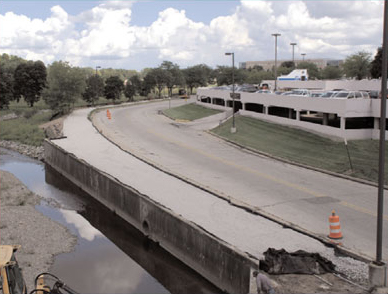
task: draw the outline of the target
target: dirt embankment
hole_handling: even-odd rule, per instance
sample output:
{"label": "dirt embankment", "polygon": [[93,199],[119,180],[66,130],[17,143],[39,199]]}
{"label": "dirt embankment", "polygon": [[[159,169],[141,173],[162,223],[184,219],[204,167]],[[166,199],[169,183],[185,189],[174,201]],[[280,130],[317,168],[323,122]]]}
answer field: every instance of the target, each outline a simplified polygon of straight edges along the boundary
{"label": "dirt embankment", "polygon": [[22,246],[16,256],[20,265],[23,270],[23,274],[29,291],[33,289],[35,276],[43,272],[48,271],[54,260],[54,256],[60,253],[71,251],[76,243],[76,237],[71,234],[66,228],[40,213],[34,207],[40,203],[40,197],[32,192],[11,173],[0,170],[0,243],[5,245],[12,244],[17,244]]}

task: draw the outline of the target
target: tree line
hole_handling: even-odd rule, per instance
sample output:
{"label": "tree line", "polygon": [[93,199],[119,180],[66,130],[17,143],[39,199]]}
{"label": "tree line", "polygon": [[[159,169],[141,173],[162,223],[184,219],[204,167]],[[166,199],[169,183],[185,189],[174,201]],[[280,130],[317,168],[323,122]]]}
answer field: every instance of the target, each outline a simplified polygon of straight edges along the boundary
{"label": "tree line", "polygon": [[[262,80],[269,80],[274,79],[273,70],[265,70],[259,66],[247,69],[235,68],[228,66],[218,66],[214,69],[204,64],[200,64],[183,69],[169,61],[164,61],[157,68],[147,68],[139,72],[133,70],[115,69],[102,69],[98,71],[91,68],[83,68],[71,66],[68,62],[56,61],[46,68],[42,61],[28,61],[16,56],[1,54],[0,59],[0,109],[8,108],[9,103],[14,100],[18,102],[23,98],[28,105],[32,107],[42,98],[51,109],[59,113],[66,113],[70,111],[78,99],[82,99],[93,106],[101,96],[114,102],[124,96],[131,102],[136,95],[148,97],[152,95],[160,98],[164,89],[168,90],[168,96],[172,96],[174,88],[187,88],[192,94],[194,88],[207,86],[211,84],[223,85],[232,83],[232,71],[234,70],[235,84],[260,84]],[[349,78],[361,79],[366,78],[381,78],[382,49],[379,48],[373,60],[370,53],[362,51],[347,57],[342,66],[330,66],[320,69],[313,63],[307,61],[299,63],[296,67],[292,61],[283,62],[277,69],[278,75],[289,74],[294,68],[307,69],[310,79],[339,79],[345,76]]]}

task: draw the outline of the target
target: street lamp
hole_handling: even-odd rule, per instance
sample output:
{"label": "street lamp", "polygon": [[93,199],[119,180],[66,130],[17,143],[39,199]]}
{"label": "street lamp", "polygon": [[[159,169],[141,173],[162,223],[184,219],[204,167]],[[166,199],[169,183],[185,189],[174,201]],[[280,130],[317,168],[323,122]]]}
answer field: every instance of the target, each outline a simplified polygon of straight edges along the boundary
{"label": "street lamp", "polygon": [[101,68],[101,66],[96,66],[96,76],[97,74],[97,69]]}
{"label": "street lamp", "polygon": [[376,253],[376,257],[375,264],[379,265],[383,265],[382,256],[382,248],[383,226],[383,208],[384,194],[385,152],[385,143],[386,121],[386,109],[387,85],[388,51],[387,45],[388,31],[388,1],[385,0],[384,7],[384,15],[383,38],[382,63],[381,91],[380,121],[380,131],[379,154],[379,166],[378,189],[377,221],[377,230]]}
{"label": "street lamp", "polygon": [[234,68],[234,52],[228,52],[224,54],[230,56],[232,56],[232,109],[232,124],[231,133],[235,133],[236,132],[235,119],[234,113],[235,111],[235,90],[234,73],[235,69]]}
{"label": "street lamp", "polygon": [[294,43],[290,43],[290,44],[292,47],[292,61],[295,67],[294,58],[294,47],[298,44],[296,43],[292,42]]}
{"label": "street lamp", "polygon": [[306,53],[301,53],[303,61],[305,60],[305,57]]}
{"label": "street lamp", "polygon": [[275,92],[277,89],[277,37],[282,35],[278,33],[275,33],[271,35],[275,37],[275,67],[274,71],[275,77]]}

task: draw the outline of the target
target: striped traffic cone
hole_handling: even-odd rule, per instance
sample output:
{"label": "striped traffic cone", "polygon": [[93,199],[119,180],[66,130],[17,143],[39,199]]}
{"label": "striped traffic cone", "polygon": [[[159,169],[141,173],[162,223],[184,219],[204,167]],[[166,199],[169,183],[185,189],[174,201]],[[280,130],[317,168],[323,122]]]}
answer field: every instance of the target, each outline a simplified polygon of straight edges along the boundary
{"label": "striped traffic cone", "polygon": [[332,210],[332,214],[329,218],[330,231],[329,238],[334,240],[338,240],[343,238],[340,225],[339,216],[335,214],[335,210]]}

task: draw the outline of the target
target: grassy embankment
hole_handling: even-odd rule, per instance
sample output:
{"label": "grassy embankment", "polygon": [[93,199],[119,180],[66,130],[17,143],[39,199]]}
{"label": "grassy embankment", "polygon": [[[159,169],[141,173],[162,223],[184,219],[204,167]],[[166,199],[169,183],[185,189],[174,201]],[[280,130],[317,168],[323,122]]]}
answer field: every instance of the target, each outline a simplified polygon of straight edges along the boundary
{"label": "grassy embankment", "polygon": [[[0,139],[3,140],[15,141],[21,143],[34,146],[40,146],[43,142],[45,135],[43,130],[39,128],[40,125],[49,121],[52,117],[53,113],[45,103],[41,100],[35,104],[31,109],[24,100],[20,100],[19,103],[12,101],[9,106],[9,109],[5,110],[0,110],[0,117],[13,113],[17,115],[19,118],[2,121],[0,121]],[[104,98],[100,98],[95,105],[109,104],[113,102]],[[82,100],[78,100],[74,105],[74,108],[87,106],[86,102]],[[116,100],[116,103],[128,102],[123,96],[120,100]],[[146,98],[138,96],[133,100],[138,101]]]}
{"label": "grassy embankment", "polygon": [[198,119],[219,113],[220,111],[207,108],[190,103],[191,104],[187,104],[177,107],[164,110],[163,113],[170,118],[176,120],[186,120],[190,121]]}
{"label": "grassy embankment", "polygon": [[[231,125],[231,120],[210,131],[231,141],[271,155],[289,160],[298,163],[326,170],[376,182],[378,179],[378,140],[357,140],[347,142],[353,170],[351,168],[346,148],[343,142],[338,142],[304,131],[284,126],[269,123],[248,117],[236,116],[236,122],[237,132],[232,135],[230,131]],[[193,113],[197,108],[199,113],[203,113],[202,109],[190,104],[168,110],[175,112],[175,116],[181,119],[190,119],[196,115],[184,116],[188,109]],[[386,173],[384,182],[388,183],[388,177]]]}

